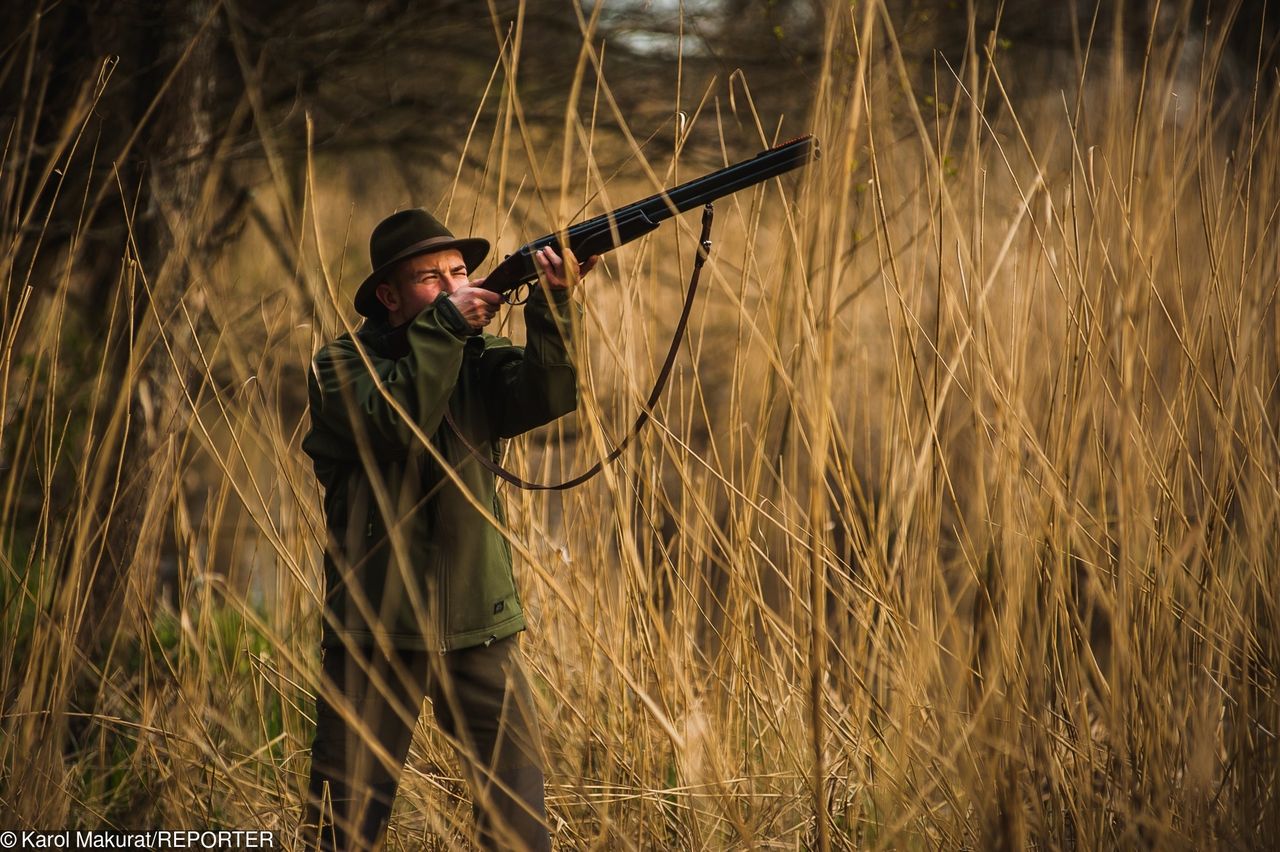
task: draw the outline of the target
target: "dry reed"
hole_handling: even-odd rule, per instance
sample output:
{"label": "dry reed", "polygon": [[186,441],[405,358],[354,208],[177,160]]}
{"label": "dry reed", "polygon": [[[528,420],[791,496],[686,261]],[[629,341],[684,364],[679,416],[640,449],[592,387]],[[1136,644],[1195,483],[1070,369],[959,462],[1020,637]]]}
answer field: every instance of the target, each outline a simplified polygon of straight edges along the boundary
{"label": "dry reed", "polygon": [[[532,626],[523,643],[534,667],[551,762],[547,799],[559,848],[1262,848],[1280,840],[1278,373],[1280,154],[1276,89],[1259,79],[1227,106],[1216,89],[1220,43],[1188,62],[1154,42],[1137,68],[1104,52],[1089,57],[1071,93],[1012,101],[993,40],[976,39],[958,68],[939,62],[924,98],[882,9],[874,2],[833,21],[808,125],[825,154],[807,173],[720,202],[709,289],[656,422],[614,468],[563,498],[507,492],[509,528]],[[466,141],[487,168],[424,170],[435,194],[417,197],[380,159],[309,159],[303,207],[264,205],[289,246],[254,231],[211,258],[190,250],[172,267],[149,269],[124,245],[117,299],[104,317],[79,318],[76,237],[42,250],[42,210],[21,208],[24,181],[58,182],[60,174],[25,175],[17,136],[3,160],[5,292],[0,423],[4,592],[0,806],[5,826],[261,826],[294,838],[306,767],[317,653],[323,518],[300,440],[306,425],[299,388],[312,350],[351,322],[350,289],[364,269],[363,235],[391,205],[434,206],[458,230],[497,235],[500,248],[719,164],[702,148],[674,159],[649,157],[613,103],[587,19],[578,76],[559,139],[521,121],[515,32],[478,110],[494,116],[495,135]],[[692,221],[618,252],[584,289],[583,411],[516,444],[507,463],[543,478],[574,472],[606,449],[643,398],[693,254]],[[414,744],[390,835],[390,848],[448,847],[466,840],[470,814],[449,747],[427,722]],[[716,137],[733,159],[800,129],[759,126],[744,78],[677,95],[676,145]],[[175,407],[139,424],[128,401],[147,398],[151,354],[179,378]],[[137,551],[120,566],[105,545],[127,495],[138,495]],[[94,102],[90,85],[49,162],[84,168],[80,136]],[[92,613],[91,577],[112,570],[123,593],[114,612]],[[154,455],[125,466],[120,435],[158,429]],[[179,294],[131,317],[129,294],[164,284]],[[108,621],[110,640],[87,656],[79,639],[85,621]],[[634,156],[615,178],[598,154],[606,144]],[[194,234],[212,213],[200,204],[176,214]],[[285,182],[275,157],[259,176],[268,193]]]}

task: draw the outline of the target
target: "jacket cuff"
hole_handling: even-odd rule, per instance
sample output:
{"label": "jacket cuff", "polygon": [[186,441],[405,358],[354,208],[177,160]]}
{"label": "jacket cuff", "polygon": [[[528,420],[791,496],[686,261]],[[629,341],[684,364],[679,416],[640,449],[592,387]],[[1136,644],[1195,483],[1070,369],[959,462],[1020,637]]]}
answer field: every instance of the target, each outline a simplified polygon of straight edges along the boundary
{"label": "jacket cuff", "polygon": [[560,308],[570,303],[572,299],[572,288],[557,288],[545,287],[539,282],[535,282],[531,285],[530,303],[541,302]]}
{"label": "jacket cuff", "polygon": [[464,339],[478,332],[472,328],[447,294],[441,293],[431,305],[437,314],[443,327],[460,339]]}
{"label": "jacket cuff", "polygon": [[531,354],[538,363],[544,366],[571,365],[570,342],[582,313],[582,306],[573,300],[571,290],[565,289],[546,292],[540,286],[536,286],[525,307],[525,321],[527,334],[525,346],[526,354]]}

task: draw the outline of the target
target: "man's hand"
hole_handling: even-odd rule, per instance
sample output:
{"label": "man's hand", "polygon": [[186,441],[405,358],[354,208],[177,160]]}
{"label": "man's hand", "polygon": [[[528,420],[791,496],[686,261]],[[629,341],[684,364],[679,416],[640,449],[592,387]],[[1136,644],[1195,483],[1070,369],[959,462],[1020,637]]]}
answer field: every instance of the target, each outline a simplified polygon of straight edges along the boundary
{"label": "man's hand", "polygon": [[483,278],[461,286],[450,293],[449,298],[469,325],[474,329],[481,329],[488,325],[498,310],[502,302],[501,294],[482,288]]}
{"label": "man's hand", "polygon": [[552,247],[547,246],[535,252],[535,261],[542,275],[551,289],[569,289],[586,275],[598,264],[599,256],[592,256],[584,263],[578,264],[571,251],[566,251],[566,259],[570,262],[567,270],[565,262]]}

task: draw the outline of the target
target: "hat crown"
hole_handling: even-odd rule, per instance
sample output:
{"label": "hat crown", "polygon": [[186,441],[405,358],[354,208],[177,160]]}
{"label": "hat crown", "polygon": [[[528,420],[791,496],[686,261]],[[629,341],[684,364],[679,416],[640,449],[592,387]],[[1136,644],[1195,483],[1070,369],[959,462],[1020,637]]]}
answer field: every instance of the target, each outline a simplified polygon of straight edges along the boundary
{"label": "hat crown", "polygon": [[376,226],[370,238],[370,255],[372,268],[378,269],[390,261],[407,248],[427,240],[436,238],[453,239],[453,234],[431,214],[419,207],[394,213]]}

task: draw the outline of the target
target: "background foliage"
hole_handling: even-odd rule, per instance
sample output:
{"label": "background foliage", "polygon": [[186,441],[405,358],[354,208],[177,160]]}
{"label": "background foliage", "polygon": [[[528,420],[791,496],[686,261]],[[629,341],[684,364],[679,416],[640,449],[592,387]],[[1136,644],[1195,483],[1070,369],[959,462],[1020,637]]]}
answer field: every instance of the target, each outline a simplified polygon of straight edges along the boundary
{"label": "background foliage", "polygon": [[[761,2],[245,4],[152,2],[10,3],[0,13],[0,275],[4,276],[0,348],[0,812],[7,827],[263,826],[294,837],[310,742],[323,539],[317,492],[299,442],[306,429],[303,373],[314,349],[353,321],[350,292],[366,271],[365,235],[391,209],[418,204],[509,251],[526,239],[807,131],[820,136],[825,156],[804,174],[720,202],[709,288],[654,426],[597,482],[559,498],[506,493],[531,628],[526,638],[552,759],[548,790],[554,835],[562,848],[1273,847],[1280,838],[1278,488],[1280,278],[1275,15],[1263,3]],[[643,400],[693,257],[692,220],[616,253],[587,286],[581,412],[516,443],[508,463],[542,477],[577,471],[603,452]],[[449,748],[425,722],[413,749],[390,835],[392,849],[466,843],[470,812]]]}

